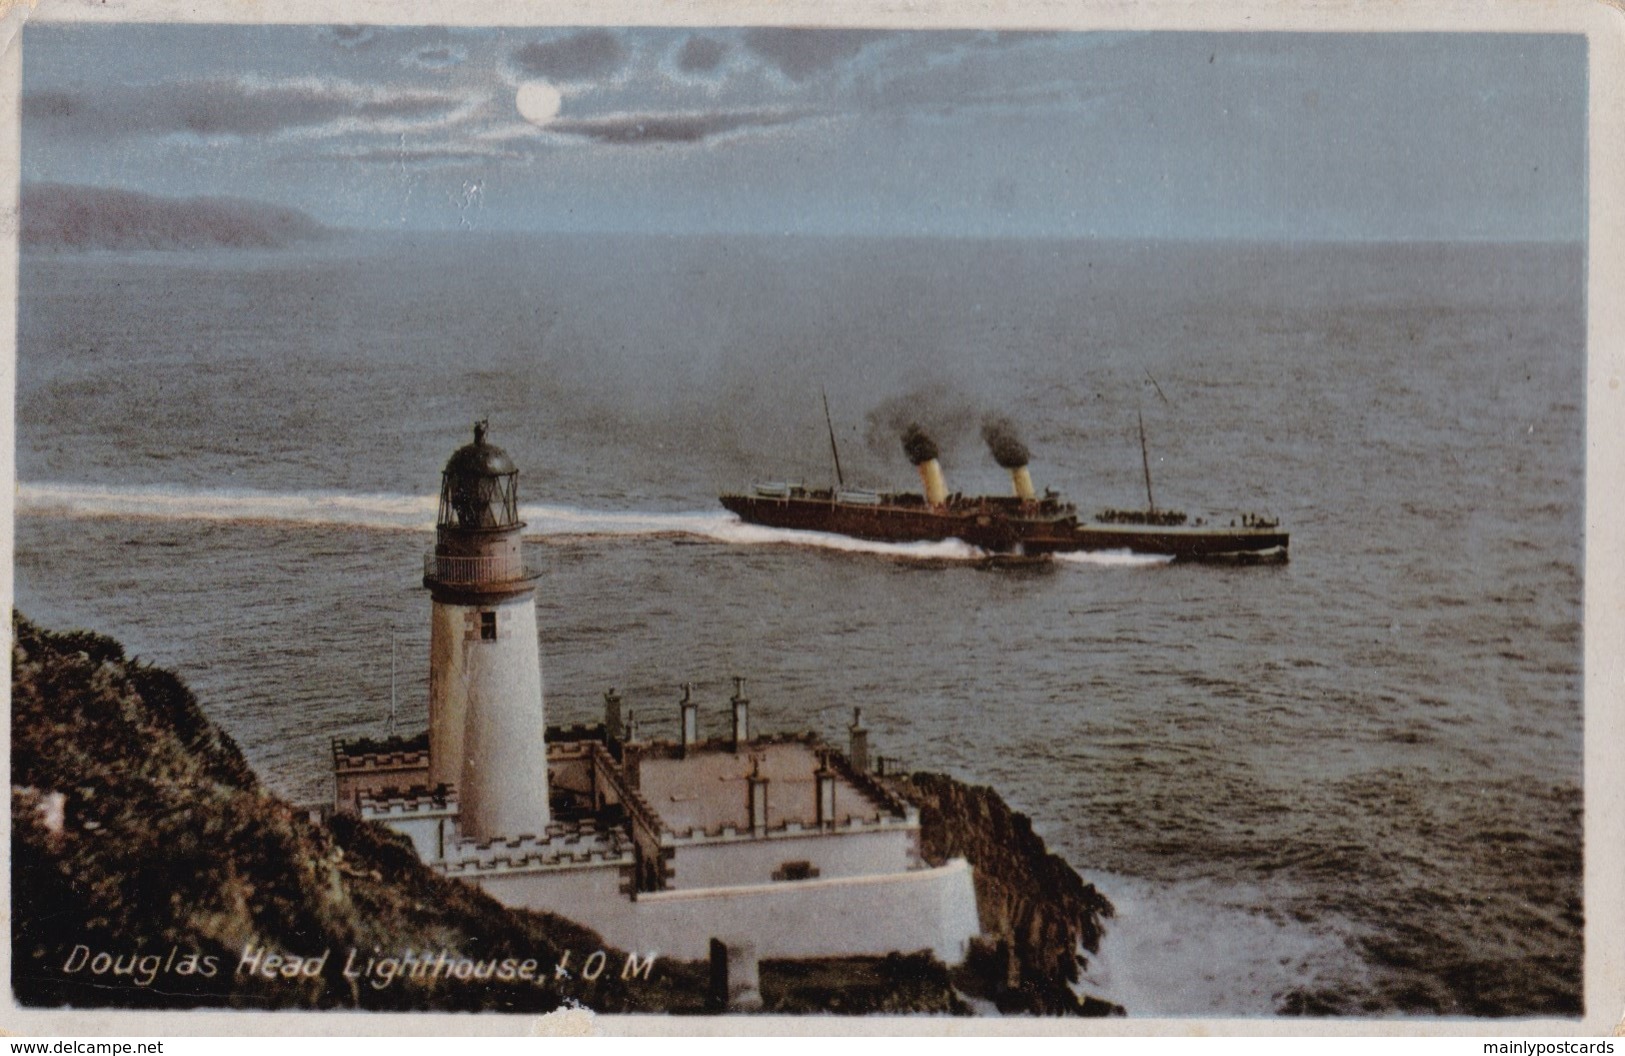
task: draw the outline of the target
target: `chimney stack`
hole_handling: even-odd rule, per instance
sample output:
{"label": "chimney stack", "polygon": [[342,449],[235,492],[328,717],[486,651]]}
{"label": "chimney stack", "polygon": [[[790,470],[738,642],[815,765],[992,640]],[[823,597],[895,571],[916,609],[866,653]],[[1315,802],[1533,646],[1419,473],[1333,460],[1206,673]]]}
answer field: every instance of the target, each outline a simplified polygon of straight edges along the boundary
{"label": "chimney stack", "polygon": [[935,507],[940,507],[946,504],[948,492],[944,477],[938,460],[933,458],[918,467],[921,477],[927,503]]}
{"label": "chimney stack", "polygon": [[760,756],[752,758],[752,770],[748,777],[749,793],[748,802],[751,832],[753,836],[760,837],[765,836],[768,822],[767,813],[767,787],[768,779],[760,774]]}
{"label": "chimney stack", "polygon": [[629,744],[637,740],[637,724],[635,711],[628,710],[625,720],[624,737],[624,742]]}
{"label": "chimney stack", "polygon": [[820,765],[815,774],[817,795],[816,816],[818,826],[823,829],[829,829],[835,827],[835,771],[830,768],[827,754],[820,752]]}
{"label": "chimney stack", "polygon": [[683,694],[680,704],[681,721],[680,730],[680,743],[683,756],[686,757],[691,748],[698,743],[697,718],[697,704],[691,698],[692,683],[683,683]]}
{"label": "chimney stack", "polygon": [[1031,454],[1012,424],[1006,417],[990,416],[983,421],[982,435],[997,464],[1011,472],[1015,495],[1020,501],[1029,502],[1036,497],[1027,467]]}
{"label": "chimney stack", "polygon": [[849,728],[849,758],[854,769],[860,773],[867,773],[869,769],[869,754],[868,731],[861,724],[861,707],[854,707],[852,724]]}
{"label": "chimney stack", "polygon": [[623,737],[622,710],[622,700],[613,686],[604,695],[604,722],[607,739],[620,741]]}
{"label": "chimney stack", "polygon": [[744,695],[744,677],[734,676],[735,692],[731,700],[732,708],[732,749],[737,754],[750,740],[748,716],[749,701]]}
{"label": "chimney stack", "polygon": [[916,423],[910,425],[903,434],[902,441],[905,453],[920,473],[926,501],[930,506],[939,507],[945,505],[949,494],[938,459],[939,449],[933,440]]}

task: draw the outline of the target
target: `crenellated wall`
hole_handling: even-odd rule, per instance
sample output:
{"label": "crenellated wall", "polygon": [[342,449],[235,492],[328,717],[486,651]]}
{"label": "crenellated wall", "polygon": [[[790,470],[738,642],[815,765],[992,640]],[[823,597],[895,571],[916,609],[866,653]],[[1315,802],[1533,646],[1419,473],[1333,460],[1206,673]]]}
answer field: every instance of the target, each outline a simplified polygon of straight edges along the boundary
{"label": "crenellated wall", "polygon": [[334,740],[333,745],[333,767],[335,786],[335,810],[346,813],[357,813],[362,798],[401,789],[424,788],[428,787],[430,767],[427,750],[352,753],[350,746],[343,740]]}
{"label": "crenellated wall", "polygon": [[[423,859],[436,863],[445,875],[473,882],[505,904],[559,913],[598,931],[608,943],[641,953],[695,960],[709,955],[709,940],[749,934],[764,958],[930,951],[947,962],[962,961],[968,940],[979,932],[972,872],[962,859],[931,868],[921,859],[920,811],[807,733],[756,738],[755,745],[805,744],[836,770],[845,794],[870,805],[827,829],[808,819],[782,821],[757,834],[730,824],[676,831],[645,797],[638,778],[643,758],[676,759],[682,749],[666,742],[606,745],[599,726],[559,733],[547,749],[552,788],[595,810],[618,805],[626,819],[601,830],[602,817],[550,822],[540,834],[475,841],[457,838],[456,804],[430,795],[364,800],[365,814],[409,836]],[[720,742],[691,747],[690,753],[722,752]],[[404,758],[385,765],[417,763]]]}
{"label": "crenellated wall", "polygon": [[629,851],[624,862],[606,863],[590,868],[557,869],[544,872],[513,870],[448,874],[469,880],[505,905],[566,915],[576,922],[594,928],[591,918],[594,912],[612,916],[633,905],[624,890],[629,882],[631,867]]}
{"label": "crenellated wall", "polygon": [[815,877],[830,878],[905,872],[918,862],[917,846],[918,830],[902,826],[854,826],[828,831],[794,825],[770,831],[766,839],[752,839],[748,832],[741,835],[667,840],[674,850],[667,867],[668,889],[677,890],[771,883],[788,863],[806,863]]}

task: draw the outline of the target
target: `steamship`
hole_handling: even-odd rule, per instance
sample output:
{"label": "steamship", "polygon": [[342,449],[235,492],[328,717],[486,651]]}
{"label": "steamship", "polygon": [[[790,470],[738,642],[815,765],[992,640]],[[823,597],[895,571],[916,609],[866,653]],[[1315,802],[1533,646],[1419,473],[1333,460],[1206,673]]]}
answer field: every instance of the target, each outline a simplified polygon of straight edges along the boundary
{"label": "steamship", "polygon": [[[721,494],[720,502],[745,522],[774,528],[832,533],[873,541],[903,543],[957,539],[992,554],[1036,557],[1069,552],[1120,552],[1169,557],[1173,560],[1248,563],[1286,561],[1290,535],[1274,520],[1247,514],[1225,527],[1155,506],[1141,421],[1142,458],[1146,468],[1147,506],[1146,510],[1105,510],[1086,522],[1074,505],[1049,488],[1041,497],[1033,490],[1026,448],[1002,422],[990,422],[982,432],[996,460],[1011,473],[1014,488],[1011,496],[968,496],[947,491],[935,444],[916,423],[903,432],[903,449],[920,473],[924,493],[866,491],[844,487],[817,489],[794,483],[756,483],[749,492]],[[841,476],[832,428],[831,439],[838,481]]]}

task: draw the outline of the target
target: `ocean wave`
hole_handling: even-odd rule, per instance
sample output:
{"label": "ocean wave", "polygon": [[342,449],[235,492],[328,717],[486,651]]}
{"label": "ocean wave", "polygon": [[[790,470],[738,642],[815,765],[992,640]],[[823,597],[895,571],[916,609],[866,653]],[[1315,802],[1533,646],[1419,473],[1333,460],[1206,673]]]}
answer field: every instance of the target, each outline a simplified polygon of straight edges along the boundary
{"label": "ocean wave", "polygon": [[[1329,991],[1339,987],[1358,993],[1369,990],[1369,976],[1338,932],[1345,922],[1308,921],[1273,908],[1290,900],[1279,891],[1255,888],[1241,881],[1223,883],[1211,880],[1153,881],[1126,875],[1089,871],[1086,878],[1111,898],[1117,914],[1107,924],[1098,955],[1092,959],[1083,977],[1097,995],[1124,1005],[1132,1016],[1272,1016],[1291,1010],[1292,996],[1298,989]],[[1335,1006],[1325,1013],[1347,1013],[1355,1009]]]}

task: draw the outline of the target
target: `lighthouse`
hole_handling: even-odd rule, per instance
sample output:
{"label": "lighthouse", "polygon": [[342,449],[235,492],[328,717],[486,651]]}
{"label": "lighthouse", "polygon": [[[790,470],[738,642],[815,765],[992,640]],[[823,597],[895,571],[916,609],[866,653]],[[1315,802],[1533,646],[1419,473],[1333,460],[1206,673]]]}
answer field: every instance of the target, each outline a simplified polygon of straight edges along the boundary
{"label": "lighthouse", "polygon": [[473,442],[458,449],[443,468],[434,553],[425,556],[424,583],[432,598],[429,720],[430,782],[457,789],[461,835],[477,840],[544,832],[550,819],[544,708],[534,591],[538,573],[526,567],[522,558],[516,467],[503,450],[487,441],[487,422],[475,424]]}
{"label": "lighthouse", "polygon": [[408,839],[419,857],[445,876],[476,885],[503,904],[568,917],[598,932],[609,945],[689,960],[705,958],[717,936],[743,936],[764,958],[872,955],[927,949],[946,962],[961,961],[980,930],[972,869],[963,857],[936,864],[922,857],[920,811],[868,772],[868,735],[855,717],[851,734],[858,766],[812,733],[759,733],[740,678],[726,714],[730,735],[707,737],[700,698],[685,684],[675,731],[665,723],[636,724],[619,692],[606,693],[604,723],[546,729],[535,603],[537,576],[522,560],[516,467],[479,424],[443,468],[435,549],[426,555],[423,581],[432,598],[429,730],[410,737],[334,739],[334,811],[378,822]]}

